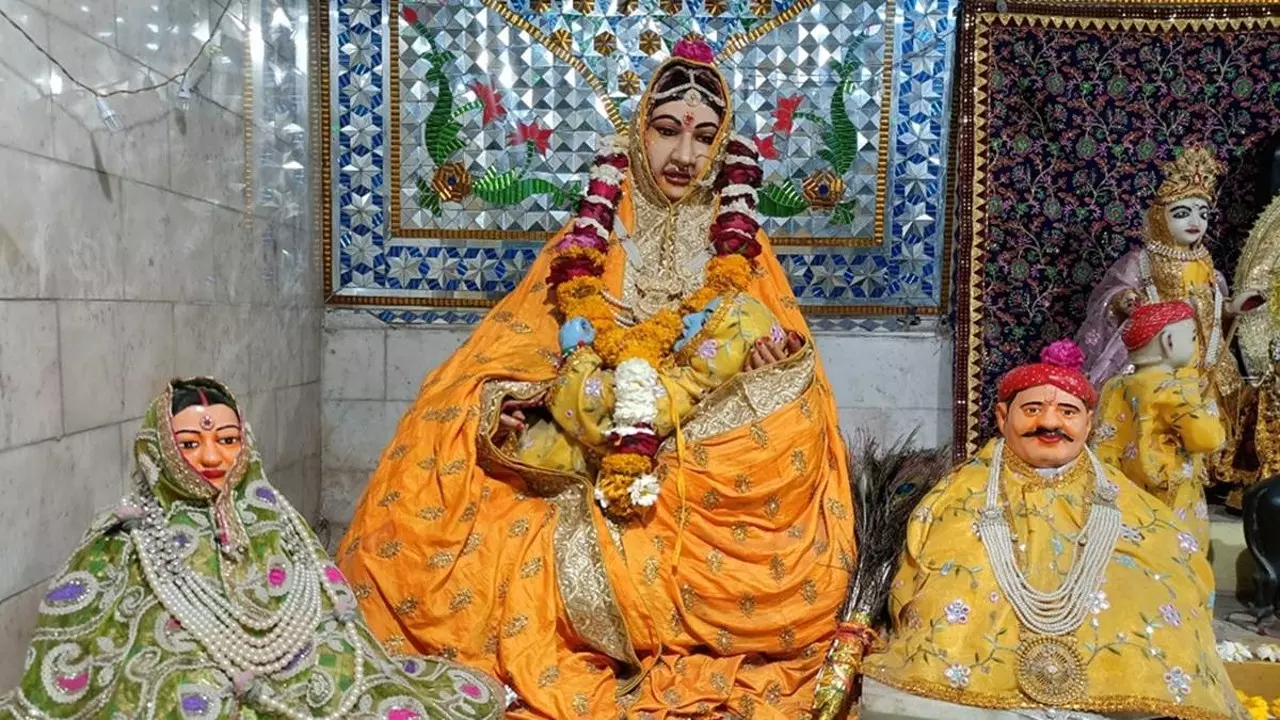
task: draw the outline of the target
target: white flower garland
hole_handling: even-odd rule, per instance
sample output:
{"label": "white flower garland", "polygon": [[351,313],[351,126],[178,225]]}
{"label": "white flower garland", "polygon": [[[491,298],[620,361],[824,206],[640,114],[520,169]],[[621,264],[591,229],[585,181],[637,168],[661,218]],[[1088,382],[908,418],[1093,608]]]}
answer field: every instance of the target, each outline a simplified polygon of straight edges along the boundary
{"label": "white flower garland", "polygon": [[659,380],[657,372],[647,360],[640,358],[631,358],[620,363],[615,370],[615,401],[613,419],[619,430],[647,427],[652,428],[657,416],[657,391]]}

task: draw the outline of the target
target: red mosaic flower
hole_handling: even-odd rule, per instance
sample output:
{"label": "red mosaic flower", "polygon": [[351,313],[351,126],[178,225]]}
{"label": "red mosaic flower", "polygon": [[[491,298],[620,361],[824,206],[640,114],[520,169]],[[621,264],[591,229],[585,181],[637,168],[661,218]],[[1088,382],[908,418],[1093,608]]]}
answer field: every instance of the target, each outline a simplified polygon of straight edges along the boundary
{"label": "red mosaic flower", "polygon": [[510,135],[510,145],[521,145],[527,143],[532,143],[541,155],[546,155],[549,148],[549,141],[553,130],[541,126],[538,122],[528,123],[517,123],[517,130]]}
{"label": "red mosaic flower", "polygon": [[503,93],[489,85],[478,80],[471,83],[469,87],[481,102],[483,107],[482,124],[486,126],[506,115],[506,108],[502,105]]}
{"label": "red mosaic flower", "polygon": [[777,106],[774,112],[774,130],[779,133],[788,134],[794,129],[794,115],[803,99],[800,95],[785,97],[780,97],[777,102]]}
{"label": "red mosaic flower", "polygon": [[781,155],[775,146],[773,134],[762,137],[755,137],[753,138],[756,149],[759,155],[766,159],[777,159]]}

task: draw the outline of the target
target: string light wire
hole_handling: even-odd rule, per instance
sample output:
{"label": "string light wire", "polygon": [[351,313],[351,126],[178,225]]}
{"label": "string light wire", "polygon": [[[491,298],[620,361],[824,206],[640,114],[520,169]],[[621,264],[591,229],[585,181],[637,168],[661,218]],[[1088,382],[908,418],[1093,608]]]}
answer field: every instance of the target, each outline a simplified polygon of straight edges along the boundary
{"label": "string light wire", "polygon": [[0,16],[16,29],[30,44],[50,61],[65,77],[72,84],[92,94],[98,101],[100,112],[110,128],[111,122],[107,120],[107,115],[115,116],[104,101],[108,98],[121,95],[135,95],[163,88],[179,80],[183,80],[185,87],[185,78],[209,47],[218,29],[227,15],[230,6],[234,0],[230,0],[223,6],[216,22],[211,26],[209,34],[195,55],[181,71],[165,78],[161,81],[139,88],[104,91],[92,87],[77,78],[1,7]]}

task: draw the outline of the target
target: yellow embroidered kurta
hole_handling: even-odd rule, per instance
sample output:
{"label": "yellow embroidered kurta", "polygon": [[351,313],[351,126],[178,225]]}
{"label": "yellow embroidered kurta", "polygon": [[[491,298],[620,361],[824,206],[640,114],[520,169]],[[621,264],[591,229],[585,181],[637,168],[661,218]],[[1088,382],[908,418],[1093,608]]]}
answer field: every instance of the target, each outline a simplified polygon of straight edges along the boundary
{"label": "yellow embroidered kurta", "polygon": [[[1109,480],[1119,488],[1117,503],[1122,515],[1123,530],[1085,623],[1072,635],[1085,664],[1088,700],[1066,705],[1070,709],[1110,713],[1145,713],[1192,720],[1237,717],[1239,710],[1232,687],[1216,651],[1211,622],[1212,591],[1202,579],[1211,575],[1206,559],[1173,513],[1112,468]],[[950,474],[920,504],[913,515],[890,599],[890,634],[885,649],[865,660],[866,673],[882,682],[914,694],[972,706],[999,708],[1039,708],[1020,691],[1015,672],[1019,641],[1027,636],[997,581],[976,529],[994,443],[990,443],[973,459]],[[1007,451],[1001,486],[1011,531],[1017,539],[1014,557],[1031,584],[1042,590],[1058,586],[1071,566],[1073,546],[1083,525],[1094,482],[1085,457],[1053,488]]]}
{"label": "yellow embroidered kurta", "polygon": [[1207,479],[1206,454],[1218,450],[1226,439],[1216,403],[1201,396],[1199,375],[1192,369],[1174,373],[1166,368],[1150,367],[1110,379],[1102,391],[1098,411],[1098,423],[1093,436],[1099,458],[1119,468],[1130,479],[1170,507],[1192,532],[1202,552],[1207,553],[1209,546],[1209,521],[1204,489]]}
{"label": "yellow embroidered kurta", "polygon": [[[521,697],[514,718],[638,717],[661,718],[727,711],[743,717],[792,719],[806,712],[854,560],[852,506],[846,459],[831,391],[811,347],[761,371],[742,371],[753,338],[806,327],[782,270],[761,233],[765,249],[746,293],[728,300],[675,364],[660,369],[677,395],[686,445],[682,462],[671,436],[657,457],[661,496],[639,521],[620,525],[606,521],[592,496],[595,456],[611,396],[611,374],[600,370],[591,352],[577,351],[561,373],[556,319],[545,285],[549,253],[541,254],[520,286],[495,307],[466,344],[430,376],[384,452],[337,557],[353,584],[370,625],[392,648],[444,655],[495,674]],[[501,449],[490,442],[502,398],[530,398],[548,390],[551,414],[534,414],[525,432]],[[618,217],[643,256],[653,252],[639,226],[642,209],[629,175]],[[627,298],[626,270],[636,259],[616,243],[607,256],[605,280],[614,297]],[[688,208],[675,216],[676,228],[697,212],[709,222],[714,209]],[[669,433],[669,398],[662,399],[659,431]]]}

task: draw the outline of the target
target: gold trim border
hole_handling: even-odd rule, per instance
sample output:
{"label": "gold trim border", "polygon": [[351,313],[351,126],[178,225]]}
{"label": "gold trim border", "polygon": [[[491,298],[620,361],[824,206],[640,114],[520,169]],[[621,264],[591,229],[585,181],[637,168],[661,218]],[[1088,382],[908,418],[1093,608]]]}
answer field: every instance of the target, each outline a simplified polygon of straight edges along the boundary
{"label": "gold trim border", "polygon": [[[955,279],[965,284],[968,302],[968,329],[963,367],[963,396],[956,392],[955,412],[964,418],[955,422],[956,429],[963,430],[964,444],[956,443],[957,452],[975,453],[979,449],[978,416],[981,386],[983,311],[981,282],[975,282],[985,251],[985,234],[986,157],[988,120],[986,111],[989,95],[987,84],[990,57],[989,30],[997,27],[1044,28],[1056,30],[1083,30],[1157,32],[1264,30],[1280,28],[1280,4],[1272,3],[1256,9],[1278,13],[1261,17],[1152,19],[1148,18],[1106,18],[994,12],[977,12],[972,16],[973,48],[973,108],[971,149],[972,177],[970,196],[972,210],[968,223],[969,238],[968,257],[969,277]],[[1215,2],[1195,0],[1194,4],[1205,9],[1237,1]],[[1121,0],[1122,5],[1140,5],[1136,0]],[[1167,2],[1165,10],[1187,3]],[[957,132],[952,141],[958,144],[965,141]]]}
{"label": "gold trim border", "polygon": [[[893,678],[887,671],[877,668],[864,669],[865,675],[889,687],[918,696],[955,704],[988,709],[1043,709],[1043,705],[1033,703],[1020,693],[985,693],[962,690],[939,684]],[[1199,707],[1148,698],[1117,695],[1105,695],[1082,701],[1068,703],[1069,709],[1087,712],[1104,713],[1151,713],[1163,717],[1180,718],[1186,720],[1231,720],[1229,715],[1209,711]]]}
{"label": "gold trim border", "polygon": [[[512,230],[464,230],[402,227],[401,198],[401,88],[399,68],[399,24],[401,0],[388,0],[387,32],[389,57],[384,59],[390,69],[387,75],[389,112],[387,133],[389,148],[388,219],[389,239],[475,240],[547,242],[555,233]],[[893,96],[895,0],[886,0],[884,6],[884,47],[881,78],[881,98],[873,228],[871,237],[840,238],[808,236],[779,236],[774,239],[774,245],[793,245],[812,247],[870,248],[883,245],[887,196]],[[607,115],[616,132],[626,135],[628,126],[600,80],[581,59],[557,46],[540,30],[509,9],[501,0],[480,0],[487,8],[496,13],[512,28],[526,33],[583,76],[604,104]],[[764,36],[791,21],[816,4],[817,0],[796,0],[790,7],[749,31],[732,35],[716,58],[720,62],[745,49]]]}

